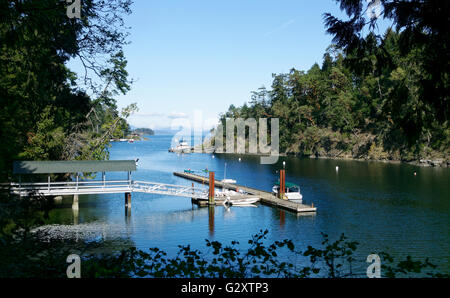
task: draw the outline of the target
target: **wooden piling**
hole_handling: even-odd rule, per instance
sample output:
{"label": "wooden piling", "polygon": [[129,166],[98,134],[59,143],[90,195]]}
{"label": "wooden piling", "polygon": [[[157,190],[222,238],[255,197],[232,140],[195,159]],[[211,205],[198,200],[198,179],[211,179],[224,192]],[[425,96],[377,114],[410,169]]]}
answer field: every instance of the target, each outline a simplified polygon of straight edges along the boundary
{"label": "wooden piling", "polygon": [[125,207],[127,208],[131,208],[131,193],[127,192],[126,194],[125,192]]}
{"label": "wooden piling", "polygon": [[214,202],[215,196],[215,177],[214,172],[209,172],[209,203],[210,205],[214,205],[216,203]]}
{"label": "wooden piling", "polygon": [[284,199],[285,191],[285,170],[280,170],[280,180],[279,197],[280,199]]}

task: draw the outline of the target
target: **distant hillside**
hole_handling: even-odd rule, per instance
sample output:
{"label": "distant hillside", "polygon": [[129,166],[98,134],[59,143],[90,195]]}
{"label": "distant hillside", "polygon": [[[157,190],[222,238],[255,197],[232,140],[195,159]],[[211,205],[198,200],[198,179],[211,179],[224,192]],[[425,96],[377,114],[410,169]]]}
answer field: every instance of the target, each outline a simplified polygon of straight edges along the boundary
{"label": "distant hillside", "polygon": [[134,133],[146,135],[154,135],[154,131],[152,129],[148,128],[136,128],[138,129],[134,129],[133,132]]}

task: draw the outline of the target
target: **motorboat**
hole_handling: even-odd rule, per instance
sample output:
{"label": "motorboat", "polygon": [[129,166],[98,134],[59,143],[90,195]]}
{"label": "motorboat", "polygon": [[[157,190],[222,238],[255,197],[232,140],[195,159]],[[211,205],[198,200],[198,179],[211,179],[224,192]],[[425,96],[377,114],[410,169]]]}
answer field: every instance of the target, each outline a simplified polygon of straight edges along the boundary
{"label": "motorboat", "polygon": [[229,196],[227,196],[223,203],[224,205],[229,206],[245,206],[253,204],[259,201],[261,199],[257,197],[234,199],[233,199]]}
{"label": "motorboat", "polygon": [[182,139],[178,142],[178,143],[176,147],[173,147],[169,149],[169,152],[180,153],[190,153],[192,152],[192,148],[189,146],[188,142],[187,142]]}
{"label": "motorboat", "polygon": [[215,148],[205,148],[204,147],[203,152],[207,154],[211,154],[215,152]]}
{"label": "motorboat", "polygon": [[237,183],[236,182],[236,180],[232,179],[225,179],[221,180],[222,183],[233,184]]}
{"label": "motorboat", "polygon": [[[285,185],[285,197],[290,201],[297,203],[302,203],[302,196],[300,192],[300,187],[294,183],[286,182]],[[279,181],[273,186],[272,191],[277,197],[280,189],[280,185]]]}
{"label": "motorboat", "polygon": [[241,194],[237,192],[232,190],[227,189],[224,189],[220,190],[216,190],[215,192],[215,196],[218,197],[227,197],[239,195]]}

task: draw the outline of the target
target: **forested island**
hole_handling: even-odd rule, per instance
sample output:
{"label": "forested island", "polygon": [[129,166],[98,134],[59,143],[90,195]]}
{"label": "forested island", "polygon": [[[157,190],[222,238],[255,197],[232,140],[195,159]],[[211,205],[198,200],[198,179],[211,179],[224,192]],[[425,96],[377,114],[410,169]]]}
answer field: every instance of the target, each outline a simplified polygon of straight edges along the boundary
{"label": "forested island", "polygon": [[133,130],[133,134],[134,133],[142,135],[154,135],[154,131],[152,129],[148,128],[137,128]]}
{"label": "forested island", "polygon": [[[430,23],[432,13],[437,13],[436,17],[440,17],[438,10],[419,11],[421,1],[413,1],[409,6],[396,7],[393,3],[385,5],[386,14],[392,17],[394,25],[381,36],[372,32],[361,38],[361,15],[355,14],[353,19],[343,21],[325,13],[325,22],[329,33],[333,35],[335,44],[329,46],[320,65],[316,63],[307,71],[292,69],[289,73],[273,74],[273,81],[270,90],[263,87],[252,93],[251,100],[240,107],[232,105],[221,116],[221,123],[225,127],[226,118],[280,118],[280,153],[319,158],[344,158],[409,162],[423,165],[448,166],[450,149],[449,106],[449,71],[448,30],[439,23]],[[357,11],[359,1],[347,2],[341,1],[341,6],[350,15]],[[376,19],[371,19],[371,25],[376,26]]]}

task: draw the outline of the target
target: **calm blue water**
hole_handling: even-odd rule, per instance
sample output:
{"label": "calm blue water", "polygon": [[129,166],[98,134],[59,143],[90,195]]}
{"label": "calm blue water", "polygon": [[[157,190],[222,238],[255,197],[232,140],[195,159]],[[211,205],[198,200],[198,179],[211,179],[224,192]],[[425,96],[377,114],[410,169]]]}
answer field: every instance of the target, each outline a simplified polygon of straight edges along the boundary
{"label": "calm blue water", "polygon": [[[75,219],[71,207],[71,198],[65,198],[51,214],[51,223],[71,225],[75,223],[83,227],[103,230],[100,239],[121,240],[125,246],[134,245],[143,250],[155,246],[174,254],[180,244],[190,244],[195,248],[204,248],[204,239],[210,239],[228,243],[235,239],[243,244],[260,230],[269,230],[268,241],[292,239],[299,248],[320,247],[322,231],[334,239],[342,233],[360,243],[357,256],[362,263],[371,252],[385,251],[397,257],[413,256],[419,258],[430,257],[433,262],[438,263],[442,272],[450,272],[450,235],[449,231],[450,217],[450,170],[373,162],[367,162],[281,158],[277,165],[261,165],[257,156],[241,156],[242,162],[237,161],[240,156],[199,154],[178,155],[168,152],[172,137],[168,135],[155,135],[150,140],[131,143],[114,143],[110,149],[111,159],[132,159],[139,158],[138,171],[133,174],[133,179],[191,186],[191,181],[175,177],[172,172],[189,168],[195,170],[207,168],[216,172],[217,179],[223,178],[225,161],[227,165],[227,178],[237,179],[238,184],[269,190],[277,178],[276,171],[282,167],[282,161],[286,161],[287,181],[300,184],[305,204],[313,203],[319,209],[315,215],[301,216],[259,204],[257,208],[231,208],[227,212],[222,206],[213,209],[193,207],[189,198],[132,193],[132,216],[125,217],[124,195],[80,196],[80,212]],[[126,179],[126,173],[107,173],[107,179],[121,178]],[[339,173],[334,169],[339,165]]]}

